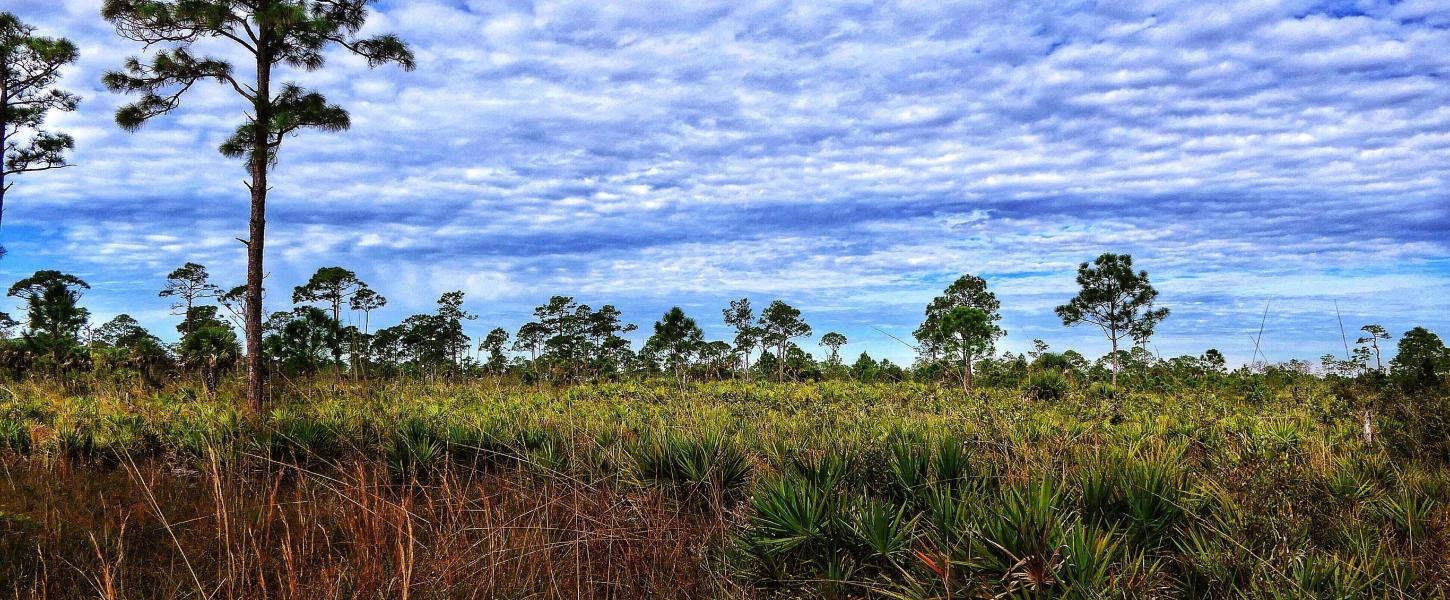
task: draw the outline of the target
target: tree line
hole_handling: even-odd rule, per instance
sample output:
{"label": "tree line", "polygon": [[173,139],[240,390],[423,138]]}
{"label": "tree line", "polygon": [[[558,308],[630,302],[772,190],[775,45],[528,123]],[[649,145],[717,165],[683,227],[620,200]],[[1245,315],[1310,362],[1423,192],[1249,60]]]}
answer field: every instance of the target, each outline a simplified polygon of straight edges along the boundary
{"label": "tree line", "polygon": [[[1163,361],[1144,347],[1170,310],[1160,306],[1146,271],[1134,269],[1131,255],[1105,254],[1077,267],[1078,293],[1055,310],[1065,326],[1091,325],[1100,329],[1112,350],[1094,363],[1074,351],[1053,352],[1040,340],[1024,355],[997,354],[996,344],[1007,332],[999,325],[1001,302],[982,276],[962,275],[926,306],[921,324],[913,333],[916,363],[904,367],[862,354],[848,366],[840,353],[850,340],[839,332],[819,336],[820,360],[801,345],[814,334],[799,308],[775,299],[758,311],[748,297],[729,302],[719,316],[734,334],[729,340],[708,340],[697,320],[674,306],[653,323],[646,340],[637,350],[626,335],[638,330],[614,305],[590,306],[567,296],[555,296],[533,310],[531,319],[512,331],[496,326],[476,341],[465,332],[465,324],[478,318],[466,309],[463,291],[444,292],[430,312],[410,316],[395,325],[372,330],[372,313],[387,306],[389,300],[345,267],[323,267],[291,292],[292,308],[272,312],[264,322],[262,369],[266,375],[450,379],[487,376],[563,384],[646,376],[668,377],[682,386],[694,381],[734,378],[787,381],[828,379],[950,381],[968,391],[984,373],[996,383],[1009,376],[1024,377],[1030,370],[1090,374],[1116,390],[1121,372],[1139,373],[1156,364],[1198,377],[1226,371],[1225,358],[1217,350]],[[24,323],[0,312],[0,366],[10,376],[72,377],[88,373],[161,385],[170,377],[197,376],[214,393],[224,375],[246,363],[237,329],[245,329],[244,286],[229,288],[214,283],[204,265],[188,263],[170,273],[157,296],[170,300],[180,341],[167,345],[125,313],[93,328],[80,300],[90,284],[73,275],[47,269],[13,284],[8,294],[24,303]],[[1379,345],[1392,337],[1379,325],[1366,325],[1352,352],[1322,358],[1322,372],[1342,376],[1384,372],[1415,385],[1438,384],[1450,370],[1450,352],[1438,336],[1420,327],[1405,333],[1387,370]]]}

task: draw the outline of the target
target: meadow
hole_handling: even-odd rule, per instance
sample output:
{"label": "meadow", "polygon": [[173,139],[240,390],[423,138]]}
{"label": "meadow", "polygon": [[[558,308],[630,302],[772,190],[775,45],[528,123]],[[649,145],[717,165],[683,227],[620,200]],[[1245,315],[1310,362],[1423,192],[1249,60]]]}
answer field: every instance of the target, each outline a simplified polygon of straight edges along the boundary
{"label": "meadow", "polygon": [[[265,415],[242,409],[243,382],[229,379],[213,396],[201,384],[181,382],[157,390],[117,384],[6,383],[0,400],[0,596],[20,598],[1119,598],[1441,598],[1450,590],[1450,471],[1446,467],[1447,396],[1442,392],[1400,393],[1367,382],[1272,367],[1120,389],[1040,376],[965,391],[948,383],[828,381],[801,383],[724,381],[681,384],[666,378],[560,386],[533,385],[497,378],[355,382],[321,377],[281,381]],[[1362,415],[1375,409],[1373,438],[1365,440]]]}

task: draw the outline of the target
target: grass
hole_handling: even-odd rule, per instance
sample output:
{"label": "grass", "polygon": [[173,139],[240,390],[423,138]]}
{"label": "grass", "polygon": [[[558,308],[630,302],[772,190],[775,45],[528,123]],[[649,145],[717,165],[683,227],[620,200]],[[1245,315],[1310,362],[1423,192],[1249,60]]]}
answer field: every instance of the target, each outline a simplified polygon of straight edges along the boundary
{"label": "grass", "polygon": [[1441,598],[1450,590],[1450,470],[1436,453],[1362,442],[1358,415],[1339,388],[1318,380],[1166,392],[1124,392],[1038,377],[1018,389],[984,389],[968,395],[950,386],[837,382],[785,385],[731,382],[679,386],[665,381],[536,388],[490,381],[445,384],[298,382],[261,417],[237,413],[231,387],[214,400],[183,385],[152,393],[99,386],[67,392],[40,384],[12,384],[0,407],[0,596],[60,598],[318,598],[696,598],[843,597],[910,598],[1042,597]]}

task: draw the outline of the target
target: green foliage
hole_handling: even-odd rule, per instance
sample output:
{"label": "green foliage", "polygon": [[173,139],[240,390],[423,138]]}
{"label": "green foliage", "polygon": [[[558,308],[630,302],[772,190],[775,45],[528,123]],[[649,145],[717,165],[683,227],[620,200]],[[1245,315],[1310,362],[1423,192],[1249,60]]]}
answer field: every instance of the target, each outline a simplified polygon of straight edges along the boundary
{"label": "green foliage", "polygon": [[1026,391],[1029,397],[1039,401],[1057,401],[1066,398],[1071,388],[1071,384],[1065,375],[1058,371],[1052,370],[1032,372],[1029,376]]}
{"label": "green foliage", "polygon": [[1118,399],[1119,393],[1118,389],[1113,385],[1107,382],[1100,381],[1096,381],[1089,385],[1087,392],[1088,398],[1098,401],[1113,401]]}
{"label": "green foliage", "polygon": [[914,331],[914,336],[918,342],[918,350],[923,356],[934,359],[947,351],[940,347],[943,321],[948,314],[959,308],[974,309],[986,314],[992,332],[989,336],[994,339],[1004,333],[994,325],[1000,319],[1000,302],[992,292],[988,290],[986,282],[983,278],[972,275],[963,275],[946,288],[942,294],[932,300],[925,309],[924,322]]}
{"label": "green foliage", "polygon": [[1132,256],[1107,253],[1101,255],[1091,264],[1084,262],[1079,266],[1077,278],[1081,291],[1066,304],[1055,309],[1066,327],[1086,323],[1100,327],[1111,342],[1114,367],[1112,380],[1115,385],[1120,360],[1117,355],[1120,341],[1127,337],[1140,344],[1150,338],[1157,324],[1169,315],[1169,309],[1154,306],[1158,292],[1151,285],[1146,271],[1133,272]]}
{"label": "green foliage", "polygon": [[[809,384],[704,381],[683,390],[664,380],[632,381],[551,388],[483,382],[349,382],[297,379],[297,391],[263,419],[243,418],[224,392],[209,398],[176,386],[141,396],[109,391],[70,395],[36,383],[17,383],[14,396],[0,395],[0,453],[28,452],[28,460],[81,461],[104,465],[153,453],[192,466],[216,456],[226,473],[280,463],[323,475],[357,459],[386,467],[398,494],[464,481],[474,473],[502,471],[511,486],[576,486],[611,503],[621,502],[719,526],[711,541],[728,562],[708,562],[732,587],[792,597],[874,594],[884,597],[1434,597],[1449,585],[1437,561],[1449,541],[1444,523],[1450,480],[1443,457],[1362,442],[1358,408],[1330,401],[1342,388],[1288,371],[1225,375],[1224,387],[1187,388],[1173,394],[1139,391],[1121,397],[1118,419],[1104,420],[1094,402],[1071,393],[1053,402],[1023,402],[1020,388],[981,387],[969,396],[948,385],[831,381]],[[1236,387],[1253,383],[1271,391],[1259,402],[1246,402]],[[1430,393],[1402,404],[1431,405],[1442,401]]]}
{"label": "green foliage", "polygon": [[830,353],[827,360],[828,364],[835,366],[840,365],[840,360],[839,349],[847,344],[848,340],[845,335],[835,332],[828,332],[822,336],[819,343],[821,346],[829,349]]}
{"label": "green foliage", "polygon": [[811,336],[812,329],[801,317],[801,311],[780,300],[775,300],[762,311],[757,325],[762,342],[776,349],[775,358],[786,357],[787,360],[777,360],[776,367],[777,380],[783,382],[789,357],[788,351],[792,345],[792,339]]}
{"label": "green foliage", "polygon": [[369,361],[420,374],[433,376],[457,372],[462,369],[470,340],[463,330],[463,322],[477,317],[462,310],[463,293],[456,291],[443,294],[438,301],[436,313],[410,316],[398,325],[380,330],[368,341]]}
{"label": "green foliage", "polygon": [[973,364],[978,357],[988,354],[992,351],[994,340],[1001,334],[1001,330],[992,323],[992,315],[978,308],[958,306],[941,315],[936,330],[930,333],[931,339],[937,349],[949,356],[960,361],[963,389],[971,390]]}
{"label": "green foliage", "polygon": [[445,449],[445,442],[425,420],[416,417],[404,420],[392,434],[389,442],[385,447],[385,458],[389,472],[400,482],[418,481],[426,482],[439,464]]}
{"label": "green foliage", "polygon": [[268,319],[266,328],[270,333],[263,340],[264,354],[284,372],[305,374],[314,373],[337,364],[335,349],[340,346],[344,333],[324,311],[315,307],[300,307],[292,311],[275,313]]}
{"label": "green foliage", "polygon": [[3,418],[0,418],[0,450],[7,449],[23,454],[28,454],[33,446],[33,442],[30,430],[26,423],[22,421]]}
{"label": "green foliage", "polygon": [[749,456],[733,442],[718,433],[710,433],[698,438],[689,438],[676,434],[665,434],[639,443],[631,452],[635,477],[642,482],[679,487],[703,500],[717,504],[734,498],[743,491],[751,476],[752,468]]}
{"label": "green foliage", "polygon": [[547,303],[534,309],[535,322],[522,326],[516,336],[515,349],[531,353],[533,367],[540,375],[552,380],[563,379],[574,381],[593,379],[616,374],[635,358],[628,341],[621,335],[637,330],[637,325],[622,323],[620,310],[611,305],[605,305],[596,310],[587,305],[576,303],[572,297],[554,296]]}
{"label": "green foliage", "polygon": [[83,366],[87,357],[82,351],[80,335],[89,318],[89,311],[79,306],[82,291],[91,287],[85,282],[74,276],[51,270],[42,270],[13,284],[7,296],[21,298],[27,306],[27,327],[23,337],[27,349],[41,360],[37,366],[56,375]]}
{"label": "green foliage", "polygon": [[305,284],[295,287],[292,296],[293,303],[298,304],[313,302],[320,302],[330,307],[335,321],[339,320],[340,311],[343,304],[351,302],[354,294],[366,286],[352,271],[339,267],[323,267],[313,274]]}
{"label": "green foliage", "polygon": [[1421,327],[1417,327],[1405,333],[1399,342],[1396,355],[1390,364],[1391,375],[1402,388],[1412,391],[1443,387],[1450,378],[1450,350],[1437,335]]}
{"label": "green foliage", "polygon": [[647,340],[642,354],[648,356],[663,355],[665,365],[674,372],[681,385],[685,384],[691,361],[694,355],[704,343],[702,331],[693,319],[688,318],[680,307],[674,307],[665,313],[661,320],[655,322],[653,335]]}
{"label": "green foliage", "polygon": [[62,75],[62,67],[74,63],[80,57],[76,45],[65,38],[50,38],[36,35],[34,28],[21,21],[12,13],[0,12],[0,81],[4,102],[0,104],[0,216],[4,216],[4,196],[14,182],[7,183],[7,179],[20,174],[61,168],[68,165],[65,154],[74,147],[74,139],[66,134],[46,131],[43,124],[51,111],[68,112],[77,109],[80,97],[54,87]]}

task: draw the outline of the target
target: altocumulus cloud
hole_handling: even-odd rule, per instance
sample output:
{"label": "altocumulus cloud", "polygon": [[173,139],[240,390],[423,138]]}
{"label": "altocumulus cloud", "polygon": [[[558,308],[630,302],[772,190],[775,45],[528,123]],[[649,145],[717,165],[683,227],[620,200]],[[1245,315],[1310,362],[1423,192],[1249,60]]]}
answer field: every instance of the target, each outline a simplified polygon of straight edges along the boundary
{"label": "altocumulus cloud", "polygon": [[[339,54],[326,72],[285,76],[317,88],[352,111],[355,127],[345,134],[303,134],[285,147],[271,207],[270,304],[281,309],[291,287],[322,264],[347,265],[395,301],[383,321],[428,308],[441,291],[464,289],[484,327],[517,325],[550,294],[568,294],[590,303],[614,302],[641,325],[676,303],[709,324],[730,297],[783,298],[802,308],[819,333],[838,329],[854,340],[848,350],[905,358],[910,352],[876,329],[907,338],[926,301],[960,273],[983,273],[1003,298],[1008,349],[1024,349],[1033,337],[1100,353],[1094,331],[1062,329],[1050,311],[1072,293],[1074,265],[1104,251],[1129,252],[1150,272],[1175,314],[1161,329],[1155,347],[1166,355],[1219,347],[1232,358],[1247,359],[1266,304],[1270,307],[1266,348],[1271,358],[1310,357],[1340,349],[1335,302],[1350,328],[1375,320],[1397,332],[1421,324],[1450,334],[1450,192],[1450,2],[1041,3],[1003,2],[549,2],[458,0],[380,1],[368,29],[397,32],[416,47],[419,71],[375,70]],[[99,19],[99,0],[13,0],[8,7],[49,34],[73,37],[84,52],[64,86],[85,96],[82,111],[53,118],[54,127],[77,135],[76,168],[22,179],[7,216],[5,277],[44,267],[82,273],[96,288],[86,299],[100,318],[128,311],[159,331],[172,331],[157,291],[166,272],[187,260],[206,263],[222,281],[241,280],[245,203],[242,168],[214,151],[238,119],[239,107],[222,87],[201,89],[183,109],[136,134],[121,133],[109,116],[125,100],[103,91],[98,76],[137,51]]]}

